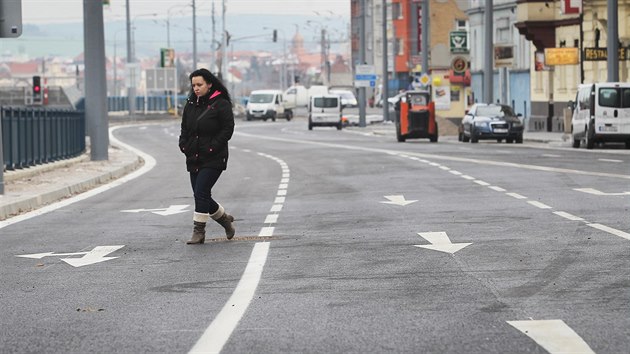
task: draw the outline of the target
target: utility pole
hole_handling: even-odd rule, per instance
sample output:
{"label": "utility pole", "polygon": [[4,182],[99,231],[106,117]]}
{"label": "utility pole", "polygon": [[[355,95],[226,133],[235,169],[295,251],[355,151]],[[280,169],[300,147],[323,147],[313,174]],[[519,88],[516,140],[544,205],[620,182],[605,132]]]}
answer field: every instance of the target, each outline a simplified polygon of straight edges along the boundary
{"label": "utility pole", "polygon": [[[360,37],[359,50],[359,65],[364,65],[366,60],[365,55],[366,57],[365,32],[365,17],[366,13],[365,8],[365,0],[360,0],[360,21],[359,33]],[[359,87],[359,127],[366,127],[366,92],[365,87]],[[383,102],[386,104],[386,101]]]}
{"label": "utility pole", "polygon": [[326,29],[322,28],[321,31],[321,38],[320,42],[321,50],[321,73],[322,81],[324,85],[329,85],[330,83],[326,81],[328,77],[326,73],[327,69],[326,45],[325,36],[326,38]]}
{"label": "utility pole", "polygon": [[193,66],[192,71],[196,70],[197,68],[197,52],[196,23],[196,5],[195,0],[192,0],[192,21],[193,43]]}
{"label": "utility pole", "polygon": [[425,0],[422,4],[422,21],[421,25],[422,31],[422,48],[418,48],[421,50],[421,60],[422,72],[430,76],[429,63],[429,50],[430,46],[429,39],[430,19],[429,10],[430,0]]}
{"label": "utility pole", "polygon": [[619,44],[618,21],[618,0],[608,0],[607,13],[608,18],[607,25],[607,54],[608,82],[619,82]]}
{"label": "utility pole", "polygon": [[389,121],[389,107],[387,99],[389,96],[389,92],[388,85],[389,81],[388,72],[388,51],[387,24],[388,26],[387,17],[387,0],[382,0],[382,68],[382,81],[381,100],[383,103],[382,107],[383,111],[383,117],[384,121]]}
{"label": "utility pole", "polygon": [[486,0],[485,5],[484,19],[485,25],[484,62],[484,77],[483,75],[484,98],[485,102],[489,104],[493,101],[493,44],[493,0]]}
{"label": "utility pole", "polygon": [[85,117],[90,137],[91,153],[91,161],[108,160],[108,147],[109,143],[106,99],[107,95],[106,86],[106,73],[103,14],[103,7],[101,2],[90,0],[83,0],[83,9],[85,64]]}
{"label": "utility pole", "polygon": [[135,60],[132,49],[131,32],[130,9],[130,0],[126,0],[126,23],[127,57],[127,74],[131,74],[133,70],[133,74],[126,79],[129,84],[127,88],[129,115],[132,118],[135,114],[135,102],[136,98],[135,83],[135,69],[133,64]]}
{"label": "utility pole", "polygon": [[215,18],[215,5],[214,0],[212,2],[211,12],[212,32],[211,50],[211,59],[210,70],[212,73],[216,64],[216,49],[212,47],[215,46],[215,35],[216,31],[215,27],[216,23]]}
{"label": "utility pole", "polygon": [[228,64],[227,41],[227,35],[228,35],[226,27],[226,0],[222,0],[222,56],[221,75],[221,79],[225,85],[227,81],[227,68]]}

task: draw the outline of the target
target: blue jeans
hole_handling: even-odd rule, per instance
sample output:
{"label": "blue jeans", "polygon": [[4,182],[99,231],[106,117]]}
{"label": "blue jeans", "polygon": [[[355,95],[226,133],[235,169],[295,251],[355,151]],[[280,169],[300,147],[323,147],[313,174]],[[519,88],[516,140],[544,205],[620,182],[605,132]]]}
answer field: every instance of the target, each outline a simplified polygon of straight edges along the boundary
{"label": "blue jeans", "polygon": [[214,214],[219,208],[218,203],[212,199],[212,189],[223,171],[221,170],[210,168],[203,168],[196,172],[190,172],[190,180],[194,195],[195,205],[195,212]]}

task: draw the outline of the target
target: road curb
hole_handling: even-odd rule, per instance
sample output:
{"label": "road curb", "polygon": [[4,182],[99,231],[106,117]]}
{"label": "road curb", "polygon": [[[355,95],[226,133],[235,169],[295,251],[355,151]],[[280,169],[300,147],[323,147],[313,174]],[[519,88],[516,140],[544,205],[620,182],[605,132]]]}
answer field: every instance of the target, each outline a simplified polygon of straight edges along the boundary
{"label": "road curb", "polygon": [[[134,157],[118,165],[93,177],[49,190],[40,194],[27,196],[15,200],[4,205],[0,205],[0,220],[4,220],[11,217],[40,208],[43,206],[65,199],[92,189],[98,186],[119,178],[139,168],[144,164],[144,160],[140,157],[125,149],[125,153],[132,155]],[[81,157],[62,162],[45,170],[29,171],[30,175],[40,173],[58,168],[70,166],[74,164],[86,161],[83,156]],[[20,176],[15,178],[27,178],[29,175],[25,170]],[[0,196],[0,204],[2,204],[2,196]]]}

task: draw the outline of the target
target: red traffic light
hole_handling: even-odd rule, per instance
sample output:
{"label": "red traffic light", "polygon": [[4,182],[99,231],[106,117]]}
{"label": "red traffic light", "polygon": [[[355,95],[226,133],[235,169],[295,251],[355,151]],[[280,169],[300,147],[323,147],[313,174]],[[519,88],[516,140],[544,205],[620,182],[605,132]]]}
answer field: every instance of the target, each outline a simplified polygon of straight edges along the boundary
{"label": "red traffic light", "polygon": [[34,92],[39,92],[41,91],[41,87],[39,86],[34,86],[33,88]]}

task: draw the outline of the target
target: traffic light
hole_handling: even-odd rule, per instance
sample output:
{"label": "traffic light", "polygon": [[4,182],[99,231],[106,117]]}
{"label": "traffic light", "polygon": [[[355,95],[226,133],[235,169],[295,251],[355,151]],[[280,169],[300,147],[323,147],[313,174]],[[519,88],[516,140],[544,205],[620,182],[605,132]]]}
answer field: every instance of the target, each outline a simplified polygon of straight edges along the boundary
{"label": "traffic light", "polygon": [[43,95],[41,83],[41,77],[39,76],[33,76],[32,80],[33,80],[32,92],[33,100],[33,104],[41,104],[43,101]]}
{"label": "traffic light", "polygon": [[272,38],[273,42],[277,42],[277,30],[274,29],[273,32],[273,34]]}

